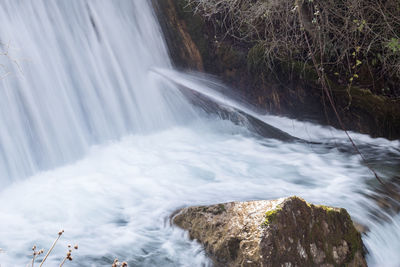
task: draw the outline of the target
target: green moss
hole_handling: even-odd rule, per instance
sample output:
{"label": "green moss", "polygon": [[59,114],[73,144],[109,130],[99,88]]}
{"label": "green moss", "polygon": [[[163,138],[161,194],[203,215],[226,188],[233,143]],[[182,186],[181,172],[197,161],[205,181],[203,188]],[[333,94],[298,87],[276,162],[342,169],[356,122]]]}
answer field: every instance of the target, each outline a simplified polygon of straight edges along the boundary
{"label": "green moss", "polygon": [[264,71],[266,67],[265,54],[264,42],[260,42],[256,44],[249,50],[249,51],[247,55],[247,67],[249,72],[255,74],[256,74],[260,73]]}
{"label": "green moss", "polygon": [[[317,82],[319,77],[313,65],[300,61],[292,60],[280,61],[276,59],[272,59],[268,60],[266,56],[266,42],[260,41],[253,46],[249,51],[247,57],[247,63],[248,71],[254,74],[257,74],[268,71],[270,68],[279,76],[286,77],[286,79],[288,75],[293,75],[306,81],[313,82]],[[272,63],[275,68],[271,68]]]}
{"label": "green moss", "polygon": [[359,123],[362,127],[359,131],[368,132],[374,136],[384,136],[390,139],[398,138],[400,134],[400,101],[393,100],[383,96],[379,96],[374,94],[369,90],[353,86],[349,88],[335,86],[337,87],[332,87],[332,91],[337,103],[346,111],[350,111],[352,115],[360,118]]}
{"label": "green moss", "polygon": [[220,212],[221,213],[226,212],[226,209],[224,204],[220,204],[219,203],[218,208]]}
{"label": "green moss", "polygon": [[318,74],[315,69],[315,67],[307,63],[299,61],[291,60],[292,61],[281,62],[280,65],[282,73],[282,74],[286,76],[290,74],[295,76],[296,77],[306,81],[315,83],[317,82],[319,78]]}
{"label": "green moss", "polygon": [[316,207],[322,208],[324,210],[328,213],[331,213],[339,211],[337,210],[339,209],[323,205],[317,205]]}
{"label": "green moss", "polygon": [[265,213],[265,217],[264,217],[265,219],[263,223],[264,226],[268,226],[268,225],[276,220],[277,215],[280,210],[281,212],[281,208],[278,208],[270,210]]}
{"label": "green moss", "polygon": [[363,251],[363,249],[361,246],[362,243],[361,238],[361,234],[357,231],[353,225],[351,218],[347,211],[344,209],[340,209],[340,213],[346,218],[346,222],[350,224],[348,228],[350,230],[344,235],[344,239],[348,244],[350,246],[351,256],[350,260],[354,259],[356,251]]}
{"label": "green moss", "polygon": [[[345,240],[349,246],[350,251],[350,255],[346,261],[349,262],[353,260],[357,251],[362,251],[361,243],[362,245],[361,236],[354,227],[350,216],[346,210],[342,208],[341,209],[335,208],[330,207],[322,205],[315,206],[324,210],[328,216],[326,217],[328,221],[327,222],[328,225],[342,225],[344,231],[341,235],[341,231],[337,229],[339,236],[335,235],[328,235],[329,238],[328,243],[328,247],[325,247],[325,253],[327,258],[330,262],[334,262],[333,257],[333,245],[337,246],[341,245],[342,240]],[[320,223],[316,223],[313,228],[312,232],[317,235],[321,232],[321,227]]]}

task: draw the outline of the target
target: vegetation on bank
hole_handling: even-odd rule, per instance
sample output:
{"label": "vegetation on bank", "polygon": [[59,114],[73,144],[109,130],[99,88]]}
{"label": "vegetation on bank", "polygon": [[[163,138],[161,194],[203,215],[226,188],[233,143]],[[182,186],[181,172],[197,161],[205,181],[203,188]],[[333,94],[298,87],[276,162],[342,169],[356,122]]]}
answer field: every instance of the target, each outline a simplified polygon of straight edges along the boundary
{"label": "vegetation on bank", "polygon": [[336,127],[368,134],[374,137],[400,138],[400,126],[399,59],[400,55],[397,45],[400,27],[398,18],[399,10],[394,1],[338,0],[323,1],[319,0],[254,0],[250,1],[238,0],[153,0],[159,8],[160,17],[171,55],[177,67],[212,73],[234,88],[238,88],[238,93],[259,108],[273,114],[283,115],[302,120],[311,120]]}
{"label": "vegetation on bank", "polygon": [[300,67],[304,69],[312,65],[323,77],[342,85],[358,85],[370,90],[375,94],[393,97],[400,97],[400,89],[398,85],[400,81],[400,1],[348,0],[270,0],[266,1],[258,0],[251,1],[245,0],[186,0],[194,12],[206,18],[214,24],[216,28],[230,37],[249,44],[252,48],[248,58],[253,71],[261,70],[267,67],[270,71],[274,71],[277,62],[299,62]]}

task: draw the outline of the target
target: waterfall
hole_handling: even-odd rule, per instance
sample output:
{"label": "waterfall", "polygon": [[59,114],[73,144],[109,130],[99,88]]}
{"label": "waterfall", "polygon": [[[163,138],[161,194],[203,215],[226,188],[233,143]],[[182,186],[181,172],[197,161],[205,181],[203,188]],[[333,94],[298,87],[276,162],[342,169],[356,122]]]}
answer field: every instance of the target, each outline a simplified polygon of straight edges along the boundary
{"label": "waterfall", "polygon": [[1,52],[8,55],[0,56],[0,63],[4,66],[0,70],[0,77],[7,75],[0,80],[0,186],[8,183],[13,180],[75,160],[85,154],[91,145],[119,138],[130,133],[144,132],[182,121],[182,114],[190,118],[191,110],[184,102],[177,91],[169,90],[160,90],[172,85],[148,78],[148,69],[152,67],[170,68],[170,60],[149,0],[123,0],[117,1],[103,0],[89,1],[85,0],[73,1],[45,0],[1,0],[0,5],[0,32]]}
{"label": "waterfall", "polygon": [[[46,262],[50,266],[58,266],[70,242],[79,243],[79,252],[74,251],[72,266],[110,266],[115,258],[128,261],[131,266],[208,266],[212,263],[198,243],[190,240],[185,233],[169,224],[170,215],[182,206],[260,199],[272,199],[296,194],[313,203],[347,208],[354,219],[371,230],[362,238],[369,251],[368,262],[371,266],[400,266],[400,218],[397,212],[400,202],[385,193],[349,143],[346,133],[335,129],[275,116],[258,114],[245,103],[230,98],[213,88],[222,85],[205,76],[182,74],[172,69],[163,37],[149,0],[0,0],[0,249],[0,266],[24,266],[31,261],[30,247],[48,248],[61,228],[65,233]],[[360,134],[350,133],[369,163],[377,167],[380,176],[393,188],[399,188],[400,142],[373,138]],[[195,108],[189,90],[201,100]],[[222,113],[225,120],[215,119],[212,114]],[[241,121],[253,122],[257,132]],[[275,135],[275,139],[263,138],[267,135]]]}

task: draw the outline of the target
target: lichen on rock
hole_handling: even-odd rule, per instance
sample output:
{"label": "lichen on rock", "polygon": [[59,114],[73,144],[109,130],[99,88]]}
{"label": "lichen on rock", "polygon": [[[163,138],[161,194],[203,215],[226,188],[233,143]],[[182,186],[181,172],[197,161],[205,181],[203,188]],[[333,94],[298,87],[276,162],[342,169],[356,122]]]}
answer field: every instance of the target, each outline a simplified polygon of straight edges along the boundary
{"label": "lichen on rock", "polygon": [[299,197],[291,197],[275,200],[263,201],[233,202],[208,206],[190,207],[180,210],[173,218],[173,223],[189,231],[190,238],[196,239],[203,244],[206,250],[214,261],[216,266],[353,266],[366,266],[361,236],[354,227],[351,218],[345,209],[334,208],[309,204]]}

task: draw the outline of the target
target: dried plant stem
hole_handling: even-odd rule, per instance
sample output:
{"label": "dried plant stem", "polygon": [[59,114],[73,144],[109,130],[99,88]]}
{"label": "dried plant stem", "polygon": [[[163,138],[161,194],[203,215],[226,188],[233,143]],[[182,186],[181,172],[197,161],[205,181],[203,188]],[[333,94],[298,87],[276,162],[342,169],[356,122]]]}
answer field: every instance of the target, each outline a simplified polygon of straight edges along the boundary
{"label": "dried plant stem", "polygon": [[63,260],[59,266],[60,267],[62,267],[66,261],[68,257],[66,255],[66,258],[65,256]]}
{"label": "dried plant stem", "polygon": [[60,238],[63,232],[63,230],[58,233],[58,237],[56,239],[53,243],[51,247],[48,251],[44,258],[40,264],[39,267],[41,267],[51,252],[55,246],[57,242]]}
{"label": "dried plant stem", "polygon": [[34,263],[36,258],[36,254],[34,254],[33,257],[31,266],[34,267]]}

